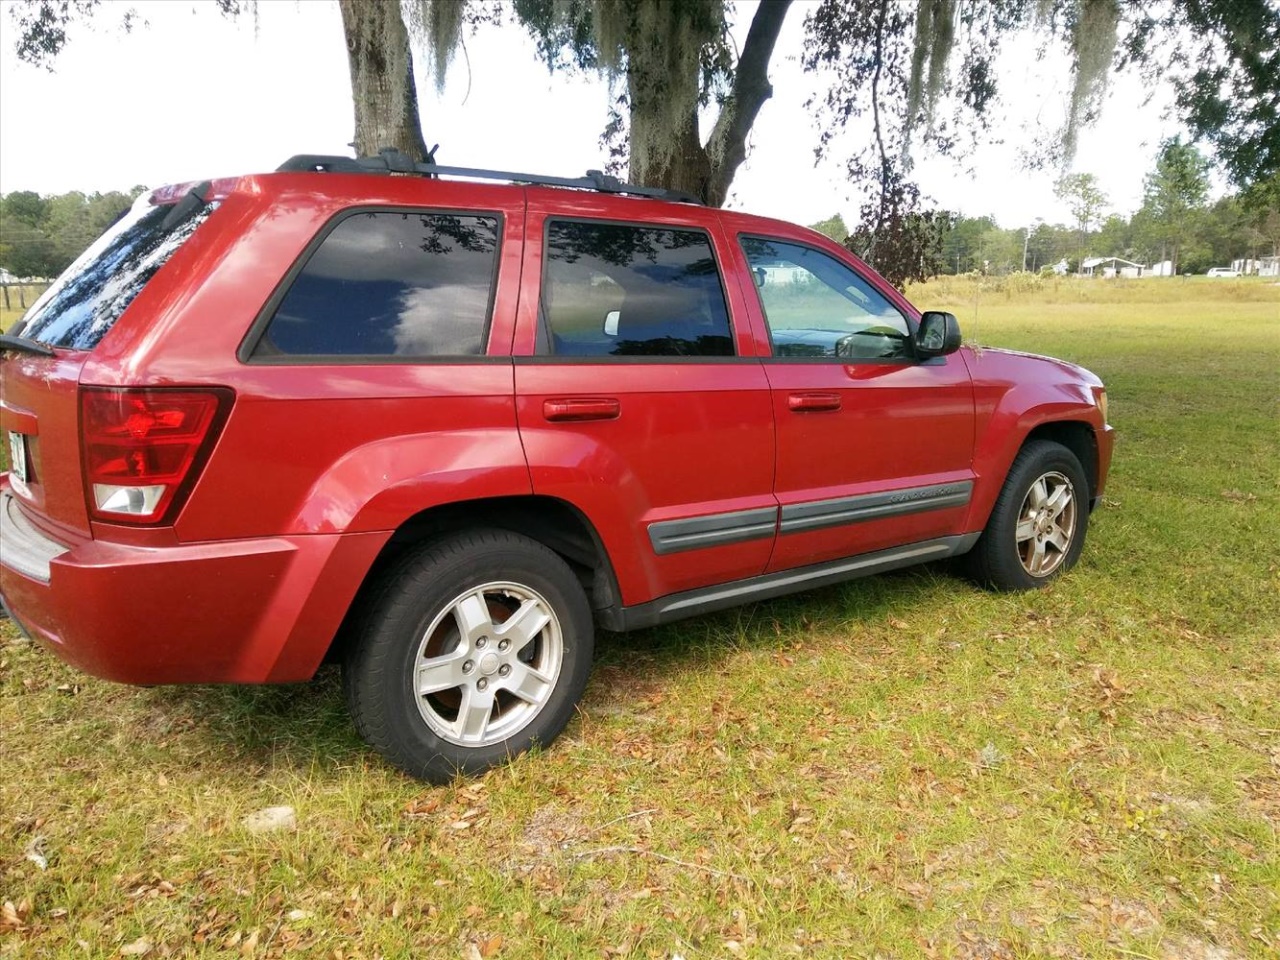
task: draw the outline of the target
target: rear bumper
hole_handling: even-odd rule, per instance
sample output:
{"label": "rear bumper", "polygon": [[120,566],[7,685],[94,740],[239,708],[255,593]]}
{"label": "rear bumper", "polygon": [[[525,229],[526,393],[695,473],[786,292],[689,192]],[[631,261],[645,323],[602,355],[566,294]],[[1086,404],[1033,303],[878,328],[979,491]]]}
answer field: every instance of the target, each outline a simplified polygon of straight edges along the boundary
{"label": "rear bumper", "polygon": [[293,682],[308,679],[318,667],[359,586],[388,533],[278,537],[153,548],[90,540],[65,545],[51,540],[24,518],[5,484],[0,486],[0,594],[18,626],[69,664],[104,679],[136,684]]}

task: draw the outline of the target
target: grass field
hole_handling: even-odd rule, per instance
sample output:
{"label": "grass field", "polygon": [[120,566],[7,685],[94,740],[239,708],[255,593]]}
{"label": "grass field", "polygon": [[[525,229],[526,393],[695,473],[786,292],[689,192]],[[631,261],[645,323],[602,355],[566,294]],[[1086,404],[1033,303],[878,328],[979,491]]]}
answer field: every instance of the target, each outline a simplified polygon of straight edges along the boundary
{"label": "grass field", "polygon": [[[1111,481],[1079,568],[1044,593],[990,595],[932,567],[880,577],[623,637],[600,636],[598,665],[579,716],[556,745],[479,780],[431,789],[389,770],[355,739],[332,672],[301,688],[132,689],[85,678],[0,627],[0,956],[557,957],[1125,957],[1200,960],[1277,956],[1280,944],[1280,285],[1200,279],[1138,282],[938,282],[911,291],[921,307],[951,309],[979,342],[1056,354],[1085,364],[1106,379],[1119,440]],[[296,808],[297,830],[252,835],[240,823],[246,813],[280,803]]]}

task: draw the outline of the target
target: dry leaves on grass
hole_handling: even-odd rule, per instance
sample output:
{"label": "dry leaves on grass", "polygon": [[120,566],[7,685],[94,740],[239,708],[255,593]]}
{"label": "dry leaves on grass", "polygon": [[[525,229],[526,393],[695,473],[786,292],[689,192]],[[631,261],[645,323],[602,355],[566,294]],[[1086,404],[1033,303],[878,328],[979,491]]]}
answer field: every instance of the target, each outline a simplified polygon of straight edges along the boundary
{"label": "dry leaves on grass", "polygon": [[1228,501],[1239,503],[1248,503],[1256,501],[1259,498],[1254,494],[1233,489],[1221,491],[1221,496]]}
{"label": "dry leaves on grass", "polygon": [[505,939],[499,934],[488,938],[472,939],[467,941],[463,953],[465,960],[485,960],[497,956]]}
{"label": "dry leaves on grass", "polygon": [[7,932],[21,932],[26,930],[31,910],[31,903],[29,899],[24,899],[16,905],[11,901],[5,901],[0,909],[0,931]]}

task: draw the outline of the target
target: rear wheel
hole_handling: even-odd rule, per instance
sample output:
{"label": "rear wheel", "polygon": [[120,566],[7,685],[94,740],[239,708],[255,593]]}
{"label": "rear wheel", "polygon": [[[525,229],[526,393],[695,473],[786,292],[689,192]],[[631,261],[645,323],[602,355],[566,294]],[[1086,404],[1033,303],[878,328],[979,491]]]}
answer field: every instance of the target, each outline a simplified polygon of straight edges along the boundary
{"label": "rear wheel", "polygon": [[1062,445],[1044,439],[1029,442],[1016,456],[983,534],[967,558],[968,571],[979,581],[1002,591],[1040,588],[1077,562],[1083,547],[1088,520],[1089,492],[1083,469],[1074,454]]}
{"label": "rear wheel", "polygon": [[344,684],[351,713],[363,738],[392,762],[414,776],[442,783],[461,773],[477,773],[540,744],[550,744],[570,719],[587,680],[593,652],[593,623],[584,590],[564,560],[540,543],[507,531],[469,531],[420,547],[383,575],[365,612],[364,625],[344,660]]}

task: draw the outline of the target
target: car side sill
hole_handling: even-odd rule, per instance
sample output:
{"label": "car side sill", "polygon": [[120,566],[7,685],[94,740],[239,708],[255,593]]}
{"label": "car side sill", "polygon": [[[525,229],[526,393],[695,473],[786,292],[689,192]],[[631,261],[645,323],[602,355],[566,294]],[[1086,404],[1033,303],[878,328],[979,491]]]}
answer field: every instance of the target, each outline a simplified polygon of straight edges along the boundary
{"label": "car side sill", "polygon": [[963,554],[973,547],[981,532],[974,532],[914,543],[879,551],[670,595],[642,604],[626,607],[613,607],[595,612],[600,626],[611,631],[622,632],[654,626],[751,602],[769,599],[917,564]]}

